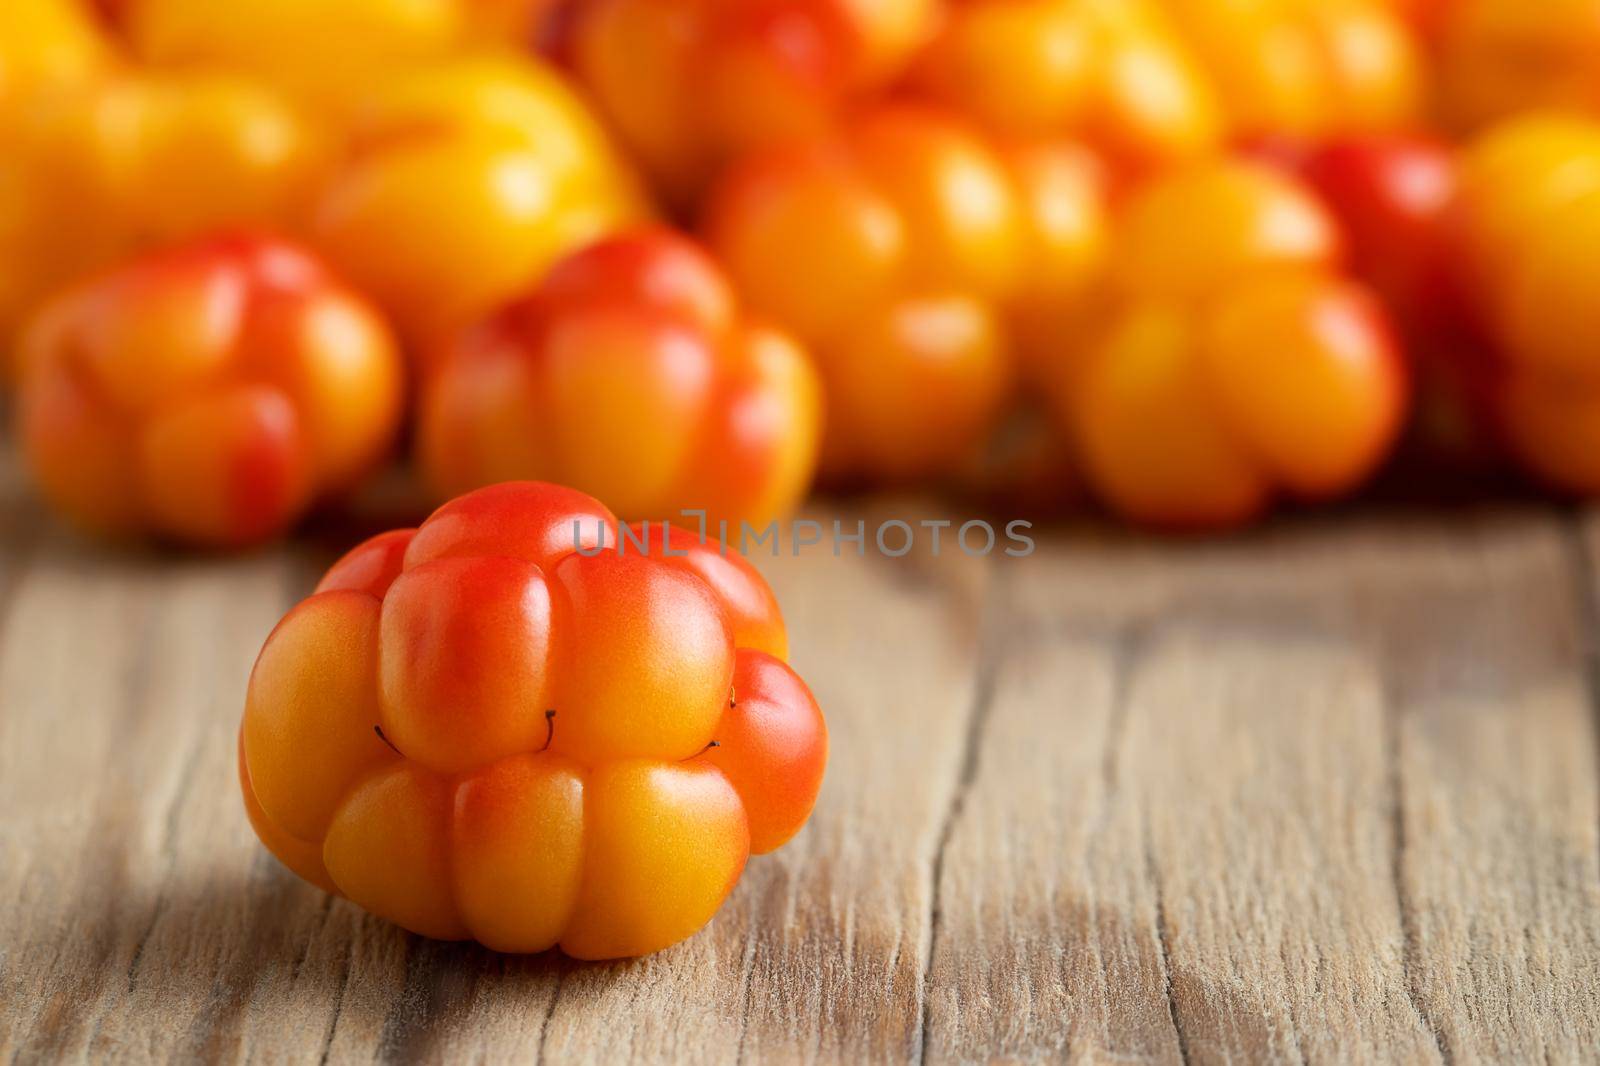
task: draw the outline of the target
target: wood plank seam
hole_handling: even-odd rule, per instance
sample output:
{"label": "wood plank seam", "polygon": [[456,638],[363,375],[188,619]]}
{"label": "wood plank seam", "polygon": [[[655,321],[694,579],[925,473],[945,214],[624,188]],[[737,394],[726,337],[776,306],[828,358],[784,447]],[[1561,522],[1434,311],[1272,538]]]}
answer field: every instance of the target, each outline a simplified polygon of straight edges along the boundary
{"label": "wood plank seam", "polygon": [[[291,984],[298,981],[309,959],[316,934],[306,939],[305,943],[297,954],[289,973],[289,980]],[[318,921],[318,934],[325,928],[329,912],[337,898],[330,894],[324,894],[321,904]]]}
{"label": "wood plank seam", "polygon": [[544,1066],[549,1028],[562,994],[566,978],[566,971],[562,971],[557,976],[548,1007],[540,1024],[535,1061],[536,1066]]}
{"label": "wood plank seam", "polygon": [[[1112,650],[1113,688],[1103,768],[1104,792],[1101,824],[1095,829],[1095,835],[1103,832],[1119,799],[1120,787],[1118,761],[1128,723],[1133,681],[1138,666],[1151,639],[1153,624],[1147,617],[1137,616],[1121,626],[1115,637]],[[1154,923],[1164,999],[1176,1042],[1180,1063],[1185,1066],[1191,1062],[1190,1050],[1173,984],[1170,938],[1164,895],[1155,855],[1152,830],[1149,821],[1150,812],[1146,809],[1140,819],[1146,876],[1152,886],[1155,915]]]}
{"label": "wood plank seam", "polygon": [[[1121,796],[1119,761],[1126,734],[1134,675],[1150,641],[1156,623],[1146,616],[1135,616],[1118,626],[1111,639],[1112,687],[1101,766],[1102,798],[1099,816],[1086,837],[1092,841],[1104,833],[1111,822]],[[1156,941],[1165,1004],[1181,1063],[1186,1066],[1192,1061],[1173,985],[1167,915],[1154,853],[1148,810],[1140,818],[1145,875],[1153,889]]]}
{"label": "wood plank seam", "polygon": [[[1112,689],[1108,711],[1105,741],[1101,763],[1101,813],[1086,838],[1091,842],[1106,832],[1122,799],[1120,761],[1129,722],[1134,677],[1151,641],[1155,623],[1147,616],[1135,615],[1118,626],[1111,639]],[[1147,809],[1140,818],[1145,875],[1152,887],[1157,954],[1166,1013],[1174,1035],[1180,1063],[1185,1066],[1191,1062],[1190,1051],[1173,985],[1167,914],[1153,846],[1153,838]]]}
{"label": "wood plank seam", "polygon": [[983,745],[983,731],[994,703],[1000,670],[1006,657],[1005,641],[1010,635],[1008,625],[1010,599],[992,558],[986,562],[987,575],[980,612],[977,676],[963,740],[962,756],[958,776],[947,805],[930,865],[929,918],[926,928],[927,950],[922,966],[920,1019],[913,1059],[925,1066],[929,1060],[932,1013],[931,987],[941,921],[942,884],[946,853],[978,771]]}
{"label": "wood plank seam", "polygon": [[[126,706],[118,720],[122,729],[148,705],[152,686],[151,665],[155,644],[153,633],[153,617],[146,617],[142,624],[136,626],[136,650],[123,680],[123,690],[126,694]],[[134,987],[133,972],[148,940],[159,920],[161,900],[159,896],[151,918],[137,940],[124,976],[126,992]],[[92,1050],[98,1045],[106,1016],[104,1010],[97,1010],[93,1017],[93,1024],[85,1046]],[[99,975],[83,999],[88,1002],[91,995],[98,998],[103,991],[104,977]],[[109,963],[116,950],[115,943],[108,945],[104,962]],[[143,615],[150,616],[154,613],[146,608]]]}
{"label": "wood plank seam", "polygon": [[1167,1010],[1177,1041],[1180,1062],[1185,1066],[1192,1062],[1172,978],[1172,957],[1168,919],[1163,889],[1153,847],[1153,832],[1149,824],[1149,812],[1145,811],[1141,819],[1146,867],[1146,875],[1152,887],[1155,911],[1156,942],[1162,974],[1162,984]]}
{"label": "wood plank seam", "polygon": [[[1577,511],[1569,511],[1564,517],[1562,526],[1577,586],[1578,611],[1582,625],[1582,653],[1585,687],[1589,705],[1597,762],[1600,762],[1600,567],[1587,547],[1582,528],[1582,517]],[[1600,810],[1596,810],[1596,834],[1600,836]],[[1600,881],[1600,868],[1596,868],[1597,881]]]}
{"label": "wood plank seam", "polygon": [[735,1066],[743,1066],[752,1007],[752,980],[757,944],[757,939],[753,929],[746,933],[744,952],[742,956],[740,980],[742,989],[739,1031],[734,1060]]}
{"label": "wood plank seam", "polygon": [[1381,675],[1386,731],[1385,743],[1390,781],[1391,825],[1391,870],[1402,935],[1401,967],[1406,995],[1419,1020],[1431,1035],[1442,1062],[1448,1066],[1455,1060],[1440,1024],[1426,1005],[1421,986],[1422,952],[1421,935],[1412,898],[1405,879],[1407,836],[1405,824],[1405,790],[1402,725],[1407,712],[1401,700],[1397,698],[1390,670],[1382,670]]}

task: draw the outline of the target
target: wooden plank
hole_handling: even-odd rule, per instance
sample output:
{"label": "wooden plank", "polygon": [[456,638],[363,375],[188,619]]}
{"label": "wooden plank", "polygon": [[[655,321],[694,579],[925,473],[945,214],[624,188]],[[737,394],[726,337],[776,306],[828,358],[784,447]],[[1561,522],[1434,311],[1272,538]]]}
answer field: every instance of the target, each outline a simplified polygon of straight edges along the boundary
{"label": "wooden plank", "polygon": [[[1399,552],[1367,546],[1374,585],[1361,604],[1361,623],[1389,635],[1380,648],[1391,698],[1400,711],[1394,722],[1397,877],[1406,917],[1408,970],[1413,999],[1449,1060],[1591,1062],[1600,1044],[1600,791],[1597,781],[1596,705],[1590,660],[1597,634],[1575,529],[1565,514],[1559,523],[1508,516],[1459,531],[1446,550]],[[1425,581],[1406,594],[1407,575],[1419,570]]]}
{"label": "wooden plank", "polygon": [[[0,864],[0,897],[8,901],[0,929],[8,954],[6,999],[22,1013],[0,1035],[0,1052],[17,1039],[48,1055],[127,1050],[199,1033],[213,1022],[215,981],[239,963],[244,927],[290,935],[286,906],[257,915],[243,886],[259,855],[239,833],[231,764],[240,695],[253,644],[285,604],[285,563],[276,556],[247,561],[130,561],[69,541],[40,548],[10,603],[0,661],[0,814],[5,858]],[[290,894],[307,911],[317,906],[311,896]]]}
{"label": "wooden plank", "polygon": [[[845,1061],[1581,1061],[1600,1046],[1600,800],[1592,690],[1600,519],[1578,531],[1562,513],[1532,510],[1291,522],[1227,543],[1173,544],[1083,528],[1056,532],[1027,560],[918,553],[904,560],[813,553],[764,560],[792,623],[796,662],[828,709],[834,745],[829,777],[813,824],[785,850],[757,861],[705,933],[650,960],[599,966],[421,941],[297,882],[253,842],[235,796],[233,746],[245,676],[265,632],[327,559],[301,546],[233,560],[118,552],[63,536],[29,501],[0,449],[0,1057],[31,1061],[99,1057],[146,1059]],[[914,521],[926,506],[904,500],[827,506]]]}
{"label": "wooden plank", "polygon": [[303,560],[283,550],[239,558],[184,557],[104,547],[68,534],[41,512],[23,486],[12,454],[0,448],[0,560],[21,570],[0,606],[0,952],[0,1057],[36,1059],[227,1057],[251,1043],[283,1055],[316,1055],[338,1005],[326,978],[341,965],[359,927],[377,927],[380,937],[403,946],[404,936],[331,901],[287,874],[250,839],[235,793],[234,745],[244,681],[257,648],[276,618],[308,589],[313,575]]}
{"label": "wooden plank", "polygon": [[782,853],[754,861],[734,896],[706,933],[651,960],[583,967],[552,956],[507,960],[472,946],[436,944],[409,936],[296,882],[253,843],[234,792],[233,743],[245,677],[257,646],[279,614],[312,584],[312,568],[285,551],[244,560],[192,561],[110,553],[76,541],[52,542],[35,558],[8,612],[15,632],[0,654],[0,831],[6,960],[0,967],[1,1054],[271,1057],[429,1060],[538,1055],[609,1062],[621,1051],[709,1062],[784,1053],[839,1060],[910,1056],[919,1035],[933,852],[956,779],[976,675],[976,620],[988,570],[981,561],[839,557],[765,559],[794,628],[794,659],[830,712],[834,759],[814,823]]}
{"label": "wooden plank", "polygon": [[1491,514],[1454,522],[1347,521],[1332,529],[1293,527],[1222,545],[1170,546],[1089,535],[1057,542],[1002,581],[1018,637],[1001,664],[974,772],[942,862],[941,915],[929,999],[929,1047],[935,1060],[1071,1058],[1149,1061],[1307,1061],[1580,1059],[1600,1045],[1595,976],[1600,970],[1595,740],[1578,639],[1585,621],[1560,520]]}
{"label": "wooden plank", "polygon": [[1110,1056],[1142,1061],[1175,1061],[1181,1048],[1167,1002],[1156,898],[1146,877],[1135,807],[1117,801],[1126,695],[1124,639],[1113,630],[1084,632],[1064,624],[1052,605],[1050,623],[1016,607],[1017,586],[1065,573],[1053,555],[1004,572],[1001,614],[1007,634],[975,736],[972,768],[953,812],[940,866],[938,923],[930,968],[926,1056],[930,1061],[1057,1060],[1092,1047]]}

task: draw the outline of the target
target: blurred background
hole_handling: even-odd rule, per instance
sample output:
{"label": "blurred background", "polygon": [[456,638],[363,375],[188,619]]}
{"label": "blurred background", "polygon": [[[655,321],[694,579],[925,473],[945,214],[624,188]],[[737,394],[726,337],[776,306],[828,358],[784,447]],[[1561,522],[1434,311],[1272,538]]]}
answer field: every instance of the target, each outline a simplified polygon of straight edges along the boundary
{"label": "blurred background", "polygon": [[295,0],[253,5],[183,0],[6,0],[0,22],[0,393],[30,481],[64,521],[112,538],[231,548],[276,538],[400,468],[419,507],[497,480],[534,477],[578,486],[629,518],[677,518],[684,508],[758,526],[791,512],[810,490],[932,486],[1020,518],[1093,510],[1161,531],[1233,530],[1282,507],[1311,508],[1368,492],[1422,499],[1536,491],[1571,499],[1600,489],[1600,9],[1585,0],[629,0]]}

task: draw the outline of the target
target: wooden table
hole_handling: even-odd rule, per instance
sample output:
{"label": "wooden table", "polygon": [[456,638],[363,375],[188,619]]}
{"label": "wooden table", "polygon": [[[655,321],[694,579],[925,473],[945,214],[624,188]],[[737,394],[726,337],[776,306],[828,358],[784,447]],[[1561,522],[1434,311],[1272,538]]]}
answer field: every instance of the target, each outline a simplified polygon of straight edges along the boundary
{"label": "wooden table", "polygon": [[[7,459],[0,493],[0,1057],[158,1059],[685,1061],[1579,1061],[1600,1050],[1600,820],[1594,672],[1596,528],[1579,515],[1522,504],[1446,515],[1361,513],[1288,521],[1229,542],[1172,545],[1095,528],[1060,530],[1027,559],[911,556],[763,559],[791,618],[796,662],[829,713],[834,755],[812,824],[779,854],[757,860],[708,930],[657,957],[613,966],[508,956],[415,938],[293,879],[251,837],[236,794],[233,744],[247,670],[269,626],[311,586],[331,549],[298,546],[233,560],[122,553],[66,537],[36,509]],[[916,517],[915,503],[879,502],[868,517]]]}

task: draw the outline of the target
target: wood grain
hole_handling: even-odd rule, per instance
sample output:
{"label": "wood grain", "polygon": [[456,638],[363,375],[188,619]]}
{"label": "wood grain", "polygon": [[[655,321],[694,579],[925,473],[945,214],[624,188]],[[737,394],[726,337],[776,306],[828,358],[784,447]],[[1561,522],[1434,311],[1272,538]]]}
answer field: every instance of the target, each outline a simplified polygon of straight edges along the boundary
{"label": "wood grain", "polygon": [[[814,821],[787,849],[755,861],[726,907],[702,934],[649,960],[598,966],[421,941],[296,881],[254,843],[234,794],[233,744],[244,680],[266,630],[313,582],[327,552],[299,544],[236,560],[118,552],[66,536],[34,507],[8,456],[0,464],[0,1056],[29,1063],[64,1060],[875,1062],[1593,1061],[1600,1044],[1600,801],[1594,692],[1599,524],[1533,508],[1288,522],[1229,543],[1168,544],[1081,527],[1053,531],[1030,559],[810,554],[761,559],[791,618],[796,662],[829,713],[834,757]],[[926,501],[851,502],[872,521],[932,514]]]}

